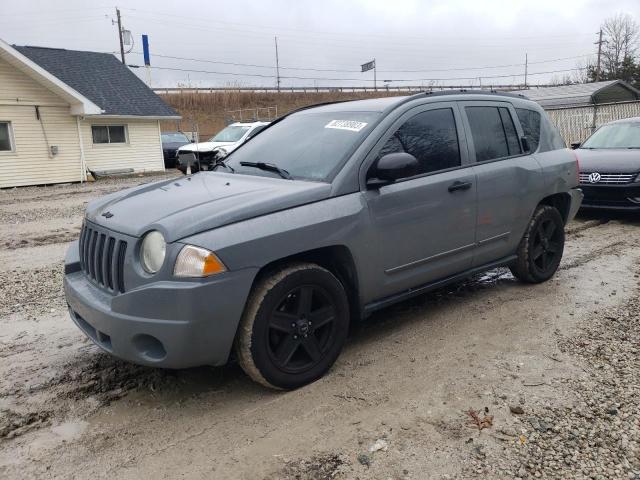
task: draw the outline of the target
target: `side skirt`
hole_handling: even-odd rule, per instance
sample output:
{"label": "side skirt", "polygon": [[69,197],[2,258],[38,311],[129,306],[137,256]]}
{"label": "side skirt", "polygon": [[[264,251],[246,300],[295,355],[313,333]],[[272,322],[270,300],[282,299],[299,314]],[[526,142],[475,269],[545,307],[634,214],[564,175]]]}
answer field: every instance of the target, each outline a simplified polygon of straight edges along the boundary
{"label": "side skirt", "polygon": [[365,305],[363,309],[363,317],[366,317],[375,311],[391,305],[445,286],[458,282],[476,274],[499,267],[508,265],[517,259],[517,255],[512,255],[490,263],[464,271],[458,274],[453,275],[440,280],[409,289],[404,291],[372,302]]}

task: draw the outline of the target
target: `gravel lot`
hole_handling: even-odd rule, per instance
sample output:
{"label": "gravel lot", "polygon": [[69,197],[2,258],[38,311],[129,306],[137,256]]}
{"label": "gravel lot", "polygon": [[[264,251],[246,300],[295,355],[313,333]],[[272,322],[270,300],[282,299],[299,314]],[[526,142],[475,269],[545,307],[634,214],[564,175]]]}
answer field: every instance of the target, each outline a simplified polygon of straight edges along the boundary
{"label": "gravel lot", "polygon": [[221,478],[318,479],[531,478],[640,479],[640,217],[582,217],[569,225],[564,261],[556,277],[543,285],[529,286],[518,283],[506,270],[497,270],[377,313],[368,323],[354,327],[346,349],[328,376],[305,388],[285,393],[268,391],[252,383],[236,365],[169,372],[136,366],[108,357],[85,339],[68,318],[62,293],[62,259],[69,242],[78,236],[83,208],[90,198],[159,178],[152,176],[103,180],[93,184],[27,188],[0,191],[0,478],[141,478]]}

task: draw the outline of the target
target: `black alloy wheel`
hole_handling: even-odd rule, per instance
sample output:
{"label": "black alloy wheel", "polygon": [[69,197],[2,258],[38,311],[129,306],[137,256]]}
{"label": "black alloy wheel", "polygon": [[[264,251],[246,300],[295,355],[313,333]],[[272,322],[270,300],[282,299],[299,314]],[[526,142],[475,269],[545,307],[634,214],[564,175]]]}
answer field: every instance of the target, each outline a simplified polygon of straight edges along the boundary
{"label": "black alloy wheel", "polygon": [[557,257],[562,255],[563,234],[556,224],[555,219],[547,218],[538,223],[534,237],[532,246],[531,255],[533,263],[540,273],[546,273],[549,268],[559,262]]}
{"label": "black alloy wheel", "polygon": [[548,205],[539,205],[535,211],[529,223],[517,250],[517,259],[510,267],[511,271],[515,277],[524,282],[531,283],[539,283],[547,280],[553,276],[558,268],[563,254],[565,238],[563,217],[555,207]]}
{"label": "black alloy wheel", "polygon": [[252,379],[266,386],[281,389],[293,389],[315,381],[326,373],[336,360],[346,340],[348,331],[350,310],[346,291],[340,280],[330,271],[314,263],[295,263],[281,267],[269,274],[263,274],[252,290],[245,308],[236,337],[235,349],[240,365]]}
{"label": "black alloy wheel", "polygon": [[267,347],[272,360],[282,371],[290,373],[297,373],[308,370],[318,363],[335,337],[336,306],[327,293],[319,285],[304,285],[293,289],[284,295],[280,300],[276,308],[270,313]]}

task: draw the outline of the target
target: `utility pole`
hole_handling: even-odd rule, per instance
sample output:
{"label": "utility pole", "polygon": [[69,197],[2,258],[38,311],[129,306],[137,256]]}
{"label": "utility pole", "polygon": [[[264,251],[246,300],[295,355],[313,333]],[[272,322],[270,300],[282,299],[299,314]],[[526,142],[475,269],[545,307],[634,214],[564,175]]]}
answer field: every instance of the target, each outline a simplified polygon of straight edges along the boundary
{"label": "utility pole", "polygon": [[597,62],[595,80],[597,83],[600,79],[601,75],[601,58],[603,39],[603,34],[602,27],[599,32],[599,40],[594,43],[598,45]]}
{"label": "utility pole", "polygon": [[278,47],[277,36],[274,37],[275,45],[276,65],[276,71],[277,79],[276,77],[277,83],[277,91],[280,92],[280,84],[281,82],[279,72],[279,62]]}
{"label": "utility pole", "polygon": [[125,54],[124,50],[123,33],[120,10],[116,7],[117,20],[119,39],[121,58],[122,63],[125,64]]}
{"label": "utility pole", "polygon": [[374,57],[373,61],[374,65],[374,91],[377,91],[377,86],[376,75],[377,77],[376,68],[376,60]]}
{"label": "utility pole", "polygon": [[524,85],[525,89],[527,88],[527,84],[528,68],[528,53],[525,53],[525,61],[524,80]]}

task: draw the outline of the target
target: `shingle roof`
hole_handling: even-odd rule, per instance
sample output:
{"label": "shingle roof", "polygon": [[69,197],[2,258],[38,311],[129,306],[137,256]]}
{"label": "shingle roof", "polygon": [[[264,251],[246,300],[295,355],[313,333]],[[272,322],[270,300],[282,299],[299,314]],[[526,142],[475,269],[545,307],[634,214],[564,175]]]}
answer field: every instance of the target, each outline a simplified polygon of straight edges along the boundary
{"label": "shingle roof", "polygon": [[16,50],[103,109],[105,115],[148,116],[177,116],[180,115],[151,90],[132,72],[116,58],[112,54],[28,46],[13,46]]}
{"label": "shingle roof", "polygon": [[629,100],[640,99],[640,92],[625,82],[617,80],[568,85],[552,87],[533,88],[511,92],[522,94],[545,107],[560,106],[568,106],[587,105],[595,103],[605,103],[610,99],[614,101]]}

